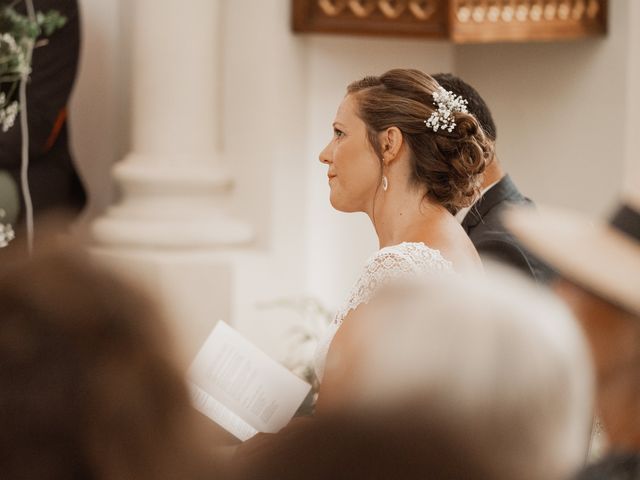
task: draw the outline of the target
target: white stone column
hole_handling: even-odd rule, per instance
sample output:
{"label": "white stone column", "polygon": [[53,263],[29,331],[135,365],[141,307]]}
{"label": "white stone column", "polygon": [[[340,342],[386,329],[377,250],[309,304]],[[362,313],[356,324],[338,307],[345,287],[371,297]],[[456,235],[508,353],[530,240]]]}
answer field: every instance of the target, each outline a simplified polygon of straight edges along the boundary
{"label": "white stone column", "polygon": [[221,37],[219,25],[221,0],[130,0],[123,0],[120,5],[124,13],[131,13],[131,89],[132,143],[130,153],[114,167],[113,176],[120,193],[119,200],[90,226],[96,255],[147,287],[163,307],[177,336],[177,343],[185,361],[190,361],[218,319],[231,321],[232,309],[234,266],[227,247],[240,245],[251,239],[252,233],[248,225],[231,217],[227,211],[231,181],[223,165],[219,139],[220,101],[219,80],[221,76],[219,56]]}
{"label": "white stone column", "polygon": [[132,10],[132,149],[123,161],[116,165],[113,173],[120,193],[120,201],[93,223],[92,232],[96,242],[104,246],[152,248],[162,247],[181,248],[208,248],[245,242],[252,236],[248,226],[229,217],[226,210],[231,182],[222,164],[219,146],[219,43],[219,14],[220,0],[162,0],[134,0],[122,3],[122,8]]}

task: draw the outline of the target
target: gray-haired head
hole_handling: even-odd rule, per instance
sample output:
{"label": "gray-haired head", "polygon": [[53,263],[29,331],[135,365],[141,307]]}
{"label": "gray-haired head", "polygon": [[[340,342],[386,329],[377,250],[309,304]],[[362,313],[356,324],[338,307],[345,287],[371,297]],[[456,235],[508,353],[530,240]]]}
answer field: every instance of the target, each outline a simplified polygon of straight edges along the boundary
{"label": "gray-haired head", "polygon": [[437,276],[420,285],[394,289],[369,310],[376,312],[367,321],[354,392],[353,401],[358,408],[384,408],[404,403],[416,413],[416,422],[422,417],[438,416],[455,431],[462,432],[508,479],[563,479],[583,462],[587,451],[592,417],[593,379],[591,360],[581,331],[567,308],[553,297],[510,272],[499,271],[485,277]]}

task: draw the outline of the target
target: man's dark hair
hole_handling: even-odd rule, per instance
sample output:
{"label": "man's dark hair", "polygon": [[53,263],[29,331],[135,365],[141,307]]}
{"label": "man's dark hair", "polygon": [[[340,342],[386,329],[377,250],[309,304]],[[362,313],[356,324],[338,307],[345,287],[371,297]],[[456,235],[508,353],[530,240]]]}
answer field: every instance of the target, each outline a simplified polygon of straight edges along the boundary
{"label": "man's dark hair", "polygon": [[461,96],[468,101],[468,109],[471,114],[475,116],[487,136],[490,140],[495,141],[497,137],[497,130],[490,110],[485,101],[473,87],[455,75],[448,73],[439,73],[432,76],[443,88],[457,95]]}

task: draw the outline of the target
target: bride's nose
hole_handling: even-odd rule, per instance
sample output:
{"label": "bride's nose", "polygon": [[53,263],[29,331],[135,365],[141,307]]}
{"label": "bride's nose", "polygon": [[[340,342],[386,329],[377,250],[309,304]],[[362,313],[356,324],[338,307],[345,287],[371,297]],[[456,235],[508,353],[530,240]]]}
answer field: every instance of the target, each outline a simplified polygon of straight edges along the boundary
{"label": "bride's nose", "polygon": [[319,157],[319,161],[324,164],[327,164],[331,163],[330,147],[330,143],[320,152]]}

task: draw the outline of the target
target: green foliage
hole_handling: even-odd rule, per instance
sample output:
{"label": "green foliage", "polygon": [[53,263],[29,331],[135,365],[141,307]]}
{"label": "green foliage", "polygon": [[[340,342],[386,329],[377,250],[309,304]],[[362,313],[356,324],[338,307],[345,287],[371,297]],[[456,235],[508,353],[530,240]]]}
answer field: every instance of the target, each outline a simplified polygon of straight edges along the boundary
{"label": "green foliage", "polygon": [[18,85],[20,81],[31,73],[30,56],[31,49],[39,45],[39,40],[52,34],[66,24],[67,19],[55,9],[45,13],[37,11],[33,20],[15,10],[14,4],[0,6],[0,128],[4,131],[8,130],[13,125],[16,115],[19,110],[19,104],[15,98]]}
{"label": "green foliage", "polygon": [[35,22],[30,20],[28,16],[18,13],[12,6],[5,6],[0,8],[0,32],[10,34],[19,42],[25,39],[30,39],[34,41],[42,35],[48,36],[65,25],[67,19],[57,11],[52,10],[46,13],[41,12],[37,12]]}
{"label": "green foliage", "polygon": [[57,11],[52,10],[44,14],[41,12],[37,12],[36,16],[38,24],[44,36],[50,36],[52,33],[61,28],[66,24],[67,18],[65,17]]}

